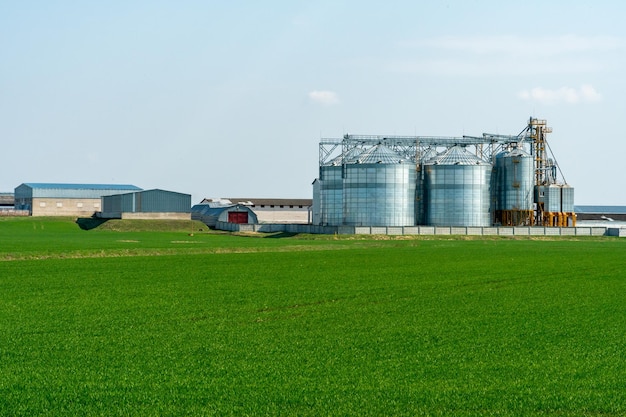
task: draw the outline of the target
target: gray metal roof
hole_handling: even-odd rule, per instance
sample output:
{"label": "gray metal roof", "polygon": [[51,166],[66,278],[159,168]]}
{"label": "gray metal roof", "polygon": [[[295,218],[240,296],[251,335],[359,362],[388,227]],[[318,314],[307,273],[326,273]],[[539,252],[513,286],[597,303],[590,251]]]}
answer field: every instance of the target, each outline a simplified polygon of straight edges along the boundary
{"label": "gray metal roof", "polygon": [[133,185],[115,184],[78,184],[56,183],[24,183],[15,188],[15,197],[16,201],[21,199],[40,198],[85,198],[96,199],[106,195],[118,194],[123,192],[136,191],[140,191],[142,189]]}
{"label": "gray metal roof", "polygon": [[203,203],[221,202],[223,204],[228,204],[225,202],[229,201],[233,204],[240,204],[258,206],[264,205],[265,206],[278,206],[282,205],[285,206],[312,206],[312,199],[290,199],[268,198],[236,198],[228,197],[230,198],[214,199],[209,199],[205,198],[202,202]]}
{"label": "gray metal roof", "polygon": [[351,163],[368,164],[395,164],[403,162],[404,158],[398,153],[381,143],[366,150],[349,162]]}
{"label": "gray metal roof", "polygon": [[135,185],[121,184],[80,184],[58,183],[25,183],[22,184],[34,189],[68,189],[76,190],[74,189],[93,190],[143,190]]}
{"label": "gray metal roof", "polygon": [[447,150],[425,162],[426,164],[439,165],[483,165],[488,163],[477,156],[469,152],[463,146],[454,146],[447,149]]}
{"label": "gray metal roof", "polygon": [[143,194],[152,193],[158,193],[172,195],[179,195],[192,197],[190,196],[192,195],[188,194],[179,192],[160,189],[156,189],[144,190],[140,189],[136,190],[127,190],[125,189],[121,191],[128,191],[122,193],[110,195],[112,196],[119,195],[134,194],[139,193]]}
{"label": "gray metal roof", "polygon": [[606,206],[584,205],[576,205],[573,210],[577,213],[583,213],[604,214],[626,214],[626,206]]}

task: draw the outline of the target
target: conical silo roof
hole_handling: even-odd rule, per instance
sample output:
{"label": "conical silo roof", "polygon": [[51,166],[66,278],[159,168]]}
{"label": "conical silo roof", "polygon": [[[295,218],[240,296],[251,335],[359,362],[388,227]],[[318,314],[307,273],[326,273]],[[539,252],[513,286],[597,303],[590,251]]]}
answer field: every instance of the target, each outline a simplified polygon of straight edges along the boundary
{"label": "conical silo roof", "polygon": [[488,163],[477,156],[469,152],[463,146],[453,146],[436,156],[425,162],[426,164],[439,165],[486,165]]}
{"label": "conical silo roof", "polygon": [[404,162],[403,156],[389,148],[384,144],[380,143],[368,149],[355,158],[354,163],[365,164],[395,164]]}
{"label": "conical silo roof", "polygon": [[425,162],[426,161],[430,160],[432,158],[437,156],[437,153],[435,148],[434,147],[430,147],[426,149],[421,156],[421,161]]}
{"label": "conical silo roof", "polygon": [[527,152],[524,150],[520,148],[514,148],[516,149],[512,149],[507,155],[509,157],[530,157],[531,155]]}
{"label": "conical silo roof", "polygon": [[327,166],[339,166],[345,163],[353,163],[356,158],[363,152],[362,148],[356,148],[356,147],[349,150],[344,154],[339,155],[334,158],[325,164]]}

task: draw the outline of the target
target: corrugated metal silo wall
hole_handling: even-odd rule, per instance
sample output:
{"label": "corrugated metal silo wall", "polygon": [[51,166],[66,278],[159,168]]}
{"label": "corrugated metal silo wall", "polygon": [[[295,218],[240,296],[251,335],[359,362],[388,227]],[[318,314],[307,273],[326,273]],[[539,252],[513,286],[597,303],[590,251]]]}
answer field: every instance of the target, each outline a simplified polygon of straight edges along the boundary
{"label": "corrugated metal silo wall", "polygon": [[566,185],[561,187],[561,196],[562,212],[569,213],[574,213],[574,188]]}
{"label": "corrugated metal silo wall", "polygon": [[332,226],[342,225],[343,221],[343,189],[342,166],[322,166],[320,170],[320,225],[334,225]]}
{"label": "corrugated metal silo wall", "polygon": [[416,218],[415,205],[416,179],[416,172],[414,164],[404,163],[396,164],[346,164],[346,175],[343,182],[344,210],[345,225],[368,226],[410,226],[415,225]]}
{"label": "corrugated metal silo wall", "polygon": [[478,165],[425,165],[425,217],[427,225],[438,226],[477,226],[487,227],[491,225],[490,200],[491,165],[487,164]]}
{"label": "corrugated metal silo wall", "polygon": [[543,203],[544,208],[542,209],[546,212],[550,212],[554,213],[561,212],[561,187],[557,185],[548,185],[544,186],[535,186],[535,198],[538,203]]}
{"label": "corrugated metal silo wall", "polygon": [[312,213],[312,225],[321,225],[320,197],[320,186],[321,182],[318,178],[313,184],[313,195],[311,211]]}
{"label": "corrugated metal silo wall", "polygon": [[533,188],[534,190],[533,176],[534,170],[532,157],[527,154],[510,154],[497,160],[501,164],[502,172],[500,190],[501,210],[533,210]]}

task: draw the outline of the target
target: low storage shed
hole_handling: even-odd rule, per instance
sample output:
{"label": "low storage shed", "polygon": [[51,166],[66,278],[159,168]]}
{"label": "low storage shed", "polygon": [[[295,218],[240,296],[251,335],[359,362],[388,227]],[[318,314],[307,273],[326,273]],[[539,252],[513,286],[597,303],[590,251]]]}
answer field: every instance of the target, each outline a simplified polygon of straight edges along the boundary
{"label": "low storage shed", "polygon": [[258,224],[258,218],[255,212],[254,212],[247,206],[236,204],[235,206],[229,207],[222,212],[218,217],[217,222],[224,222],[240,224]]}
{"label": "low storage shed", "polygon": [[205,199],[200,204],[211,204],[215,203],[222,204],[240,205],[250,207],[258,219],[258,223],[304,224],[311,224],[312,203],[312,199],[284,199],[266,198],[262,199],[256,198],[238,198],[216,199]]}
{"label": "low storage shed", "polygon": [[229,204],[211,203],[202,203],[192,206],[192,219],[201,221],[211,228],[215,228],[217,221],[241,224],[258,224],[258,219],[256,215],[249,207],[238,204]]}
{"label": "low storage shed", "polygon": [[1,192],[0,195],[0,208],[13,208],[14,206],[14,193],[7,193]]}
{"label": "low storage shed", "polygon": [[102,210],[98,217],[107,218],[130,219],[178,219],[187,220],[191,219],[191,195],[158,189],[149,190],[113,195],[102,197]]}

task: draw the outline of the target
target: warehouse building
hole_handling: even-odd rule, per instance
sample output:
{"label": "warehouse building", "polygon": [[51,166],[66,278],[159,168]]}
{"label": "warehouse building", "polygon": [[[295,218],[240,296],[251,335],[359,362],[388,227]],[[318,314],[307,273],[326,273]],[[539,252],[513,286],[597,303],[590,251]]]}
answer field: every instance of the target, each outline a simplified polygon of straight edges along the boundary
{"label": "warehouse building", "polygon": [[187,220],[191,219],[191,195],[182,193],[157,189],[145,190],[102,196],[101,201],[102,210],[97,216],[102,218],[131,219],[168,219]]}
{"label": "warehouse building", "polygon": [[23,210],[16,210],[14,204],[15,204],[14,197],[14,193],[2,192],[0,195],[0,216],[5,217],[24,216],[28,216],[30,212]]}
{"label": "warehouse building", "polygon": [[195,205],[191,208],[191,218],[202,222],[211,228],[215,228],[218,222],[238,224],[258,224],[258,218],[254,211],[249,207],[245,205],[231,203],[229,200],[221,200],[209,201],[205,200],[199,204]]}
{"label": "warehouse building", "polygon": [[575,205],[575,211],[577,215],[577,219],[582,221],[611,222],[626,222],[626,206],[605,206]]}
{"label": "warehouse building", "polygon": [[14,207],[14,193],[2,192],[0,192],[0,209],[13,209]]}
{"label": "warehouse building", "polygon": [[15,210],[27,210],[31,216],[83,216],[88,217],[101,210],[101,197],[116,194],[126,191],[138,191],[142,189],[133,185],[105,184],[74,184],[52,183],[24,183],[15,188],[14,196],[15,200]]}
{"label": "warehouse building", "polygon": [[312,221],[312,211],[313,199],[289,199],[267,198],[233,198],[213,199],[205,198],[200,204],[213,203],[227,205],[237,205],[249,207],[257,219],[258,223],[302,224],[310,224]]}

